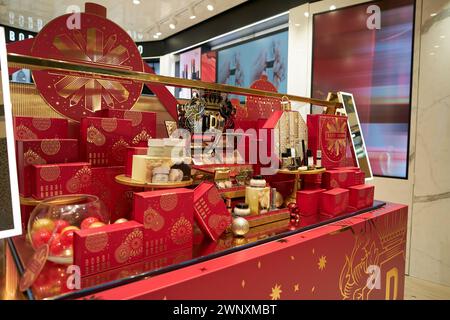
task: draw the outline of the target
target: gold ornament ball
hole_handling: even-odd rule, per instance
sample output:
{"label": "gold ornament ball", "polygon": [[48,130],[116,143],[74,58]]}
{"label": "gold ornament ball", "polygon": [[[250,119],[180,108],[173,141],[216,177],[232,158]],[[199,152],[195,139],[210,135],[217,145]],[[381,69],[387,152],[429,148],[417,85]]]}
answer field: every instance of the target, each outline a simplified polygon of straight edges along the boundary
{"label": "gold ornament ball", "polygon": [[90,227],[88,228],[96,228],[100,227],[105,226],[105,223],[101,222],[97,221],[99,222],[94,222],[88,226]]}
{"label": "gold ornament ball", "polygon": [[128,220],[124,218],[121,218],[117,220],[113,223],[115,224],[118,224],[127,222]]}
{"label": "gold ornament ball", "polygon": [[249,224],[247,220],[241,217],[236,217],[238,218],[234,218],[232,224],[231,228],[234,235],[237,236],[243,236],[248,233],[249,229],[250,229]]}
{"label": "gold ornament ball", "polygon": [[37,220],[33,223],[32,229],[33,231],[37,231],[42,229],[46,229],[47,231],[52,232],[55,226],[53,220],[46,218],[42,218]]}

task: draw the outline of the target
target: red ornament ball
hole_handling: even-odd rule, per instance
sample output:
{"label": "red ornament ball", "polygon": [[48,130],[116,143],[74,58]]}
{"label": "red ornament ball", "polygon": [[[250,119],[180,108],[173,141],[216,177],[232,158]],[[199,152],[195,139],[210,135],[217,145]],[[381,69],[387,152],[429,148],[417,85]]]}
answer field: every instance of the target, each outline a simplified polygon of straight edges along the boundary
{"label": "red ornament ball", "polygon": [[46,229],[41,229],[34,232],[33,232],[32,236],[32,240],[33,244],[36,249],[45,244],[49,243],[50,240],[52,236],[52,233]]}
{"label": "red ornament ball", "polygon": [[61,255],[64,249],[64,247],[62,243],[61,242],[60,235],[55,235],[52,239],[51,241],[49,250],[51,255],[56,256],[57,256]]}
{"label": "red ornament ball", "polygon": [[71,247],[73,244],[74,231],[79,230],[78,228],[73,226],[68,226],[70,227],[66,227],[62,232],[60,238],[61,242],[64,247],[64,248]]}
{"label": "red ornament ball", "polygon": [[86,218],[82,221],[81,225],[81,229],[88,229],[92,223],[100,221],[98,220],[100,219],[93,217],[89,217],[87,218]]}
{"label": "red ornament ball", "polygon": [[68,222],[64,220],[56,220],[55,223],[55,232],[57,233],[61,233],[63,229],[64,229],[69,226],[70,226],[69,222]]}

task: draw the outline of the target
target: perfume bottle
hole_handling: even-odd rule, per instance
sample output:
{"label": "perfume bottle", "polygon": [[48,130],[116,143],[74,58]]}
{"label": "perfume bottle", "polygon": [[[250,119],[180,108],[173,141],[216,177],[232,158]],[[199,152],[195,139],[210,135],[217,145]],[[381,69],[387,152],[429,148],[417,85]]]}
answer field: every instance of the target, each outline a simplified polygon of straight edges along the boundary
{"label": "perfume bottle", "polygon": [[316,167],[318,168],[322,168],[321,158],[322,156],[322,152],[321,150],[317,150],[316,157]]}
{"label": "perfume bottle", "polygon": [[313,170],[314,168],[314,161],[312,151],[308,149],[307,152],[307,164],[308,170]]}

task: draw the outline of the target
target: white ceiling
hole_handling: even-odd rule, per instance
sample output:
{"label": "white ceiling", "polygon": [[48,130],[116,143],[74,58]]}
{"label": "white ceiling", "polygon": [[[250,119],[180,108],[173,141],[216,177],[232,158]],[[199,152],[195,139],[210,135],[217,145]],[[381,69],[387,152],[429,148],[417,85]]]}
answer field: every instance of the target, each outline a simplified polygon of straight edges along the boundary
{"label": "white ceiling", "polygon": [[[77,0],[0,0],[0,23],[23,29],[37,32],[41,23],[45,24],[54,18],[65,13],[69,6],[74,5],[80,7],[83,13],[85,2],[93,2],[103,5],[107,8],[107,17],[129,32],[135,41],[151,41],[163,39],[231,8],[247,0],[93,0],[89,1]],[[191,12],[193,6],[196,18],[190,20]],[[169,28],[169,24],[174,22],[174,18],[176,25],[174,30]],[[158,39],[153,37],[158,31],[157,24],[161,33]],[[211,4],[215,10],[210,11],[206,8]],[[133,1],[140,2],[140,4],[134,4]]]}

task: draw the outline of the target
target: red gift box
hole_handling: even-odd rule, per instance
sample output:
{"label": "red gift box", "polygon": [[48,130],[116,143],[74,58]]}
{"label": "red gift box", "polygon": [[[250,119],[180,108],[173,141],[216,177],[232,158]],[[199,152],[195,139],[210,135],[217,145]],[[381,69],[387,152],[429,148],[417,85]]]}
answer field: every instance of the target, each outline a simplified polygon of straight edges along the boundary
{"label": "red gift box", "polygon": [[131,219],[133,192],[133,188],[128,186],[123,185],[116,182],[115,177],[124,173],[124,166],[116,166],[114,167],[103,167],[91,168],[92,176],[92,187],[91,194],[96,195],[104,203],[108,210],[110,215],[110,221],[113,222],[121,218]]}
{"label": "red gift box", "polygon": [[345,212],[349,204],[349,191],[345,189],[340,188],[336,188],[321,193],[320,198],[320,210],[321,214],[329,215],[335,217]]}
{"label": "red gift box", "polygon": [[35,139],[31,140],[17,140],[17,159],[18,177],[19,191],[22,196],[26,197],[30,197],[32,193],[33,178],[31,165],[36,164],[51,164],[58,163],[75,162],[79,160],[78,147],[78,141],[74,139]]}
{"label": "red gift box", "polygon": [[74,246],[73,244],[74,258],[74,265],[79,266],[82,276],[90,275],[139,261],[143,259],[143,244],[144,240],[143,225],[134,221],[129,221],[123,223],[106,225],[101,227],[74,231]]}
{"label": "red gift box", "polygon": [[335,218],[336,218],[336,216],[324,213],[325,212],[320,212],[318,216],[319,223],[320,222],[322,222],[331,220]]}
{"label": "red gift box", "polygon": [[91,167],[89,163],[85,162],[81,162],[77,163],[50,164],[42,165],[33,165],[34,174],[33,195],[34,199],[44,199],[50,197],[61,195],[76,194],[85,194],[91,191]]}
{"label": "red gift box", "polygon": [[318,189],[314,190],[303,190],[297,192],[297,204],[299,209],[300,215],[304,217],[307,216],[317,216],[319,212],[320,202],[320,194],[327,190],[323,189]]}
{"label": "red gift box", "polygon": [[163,190],[135,193],[134,198],[133,219],[144,225],[144,255],[145,257],[193,246],[193,200],[194,194],[192,190],[182,188],[177,189]]}
{"label": "red gift box", "polygon": [[148,149],[148,147],[128,147],[126,153],[125,170],[125,174],[127,177],[131,177],[132,173],[133,156],[136,155],[147,155]]}
{"label": "red gift box", "polygon": [[365,184],[365,173],[361,171],[357,172],[355,172],[353,184],[348,187],[352,186]]}
{"label": "red gift box", "polygon": [[299,226],[301,227],[305,227],[310,226],[316,224],[320,222],[319,214],[317,212],[317,214],[309,216],[304,216],[300,215],[300,219]]}
{"label": "red gift box", "polygon": [[360,185],[349,187],[349,206],[359,209],[370,207],[373,205],[374,197],[374,185],[369,185],[364,184]]}
{"label": "red gift box", "polygon": [[156,138],[156,113],[152,112],[139,111],[131,110],[109,109],[105,109],[96,112],[99,116],[110,118],[126,119],[131,121],[132,127],[132,138],[131,145],[139,147],[147,147],[149,138]]}
{"label": "red gift box", "polygon": [[16,116],[14,119],[14,134],[16,140],[33,139],[66,139],[68,136],[68,120],[60,118],[47,118],[27,117]]}
{"label": "red gift box", "polygon": [[125,162],[126,148],[130,146],[132,138],[132,128],[130,120],[111,118],[102,118],[88,117],[81,120],[81,148],[83,159],[90,162],[92,166],[96,167],[101,166],[123,166]]}
{"label": "red gift box", "polygon": [[331,115],[307,115],[308,139],[308,149],[312,150],[314,158],[316,162],[317,149],[322,151],[322,166],[329,169],[346,166],[347,131],[348,133],[347,117]]}
{"label": "red gift box", "polygon": [[206,235],[213,241],[217,241],[222,234],[228,227],[232,221],[231,215],[227,209],[225,204],[214,184],[210,182],[202,182],[194,191],[194,212],[195,218],[199,226]]}
{"label": "red gift box", "polygon": [[329,170],[323,173],[322,184],[323,188],[327,189],[340,188],[346,188],[350,186],[354,183],[355,177],[355,171],[349,170]]}

